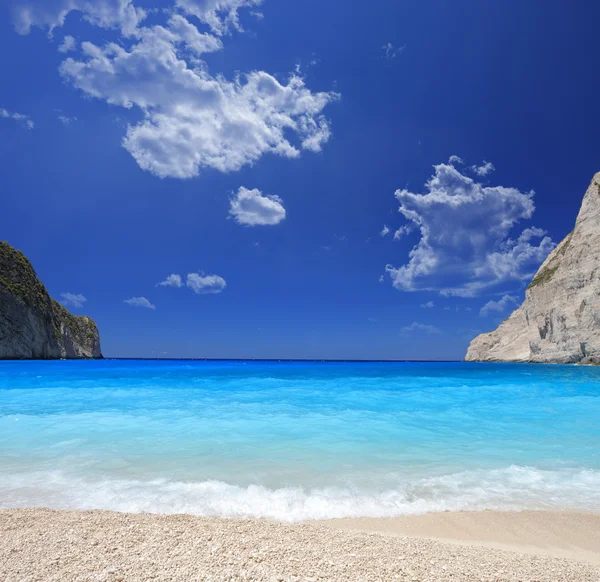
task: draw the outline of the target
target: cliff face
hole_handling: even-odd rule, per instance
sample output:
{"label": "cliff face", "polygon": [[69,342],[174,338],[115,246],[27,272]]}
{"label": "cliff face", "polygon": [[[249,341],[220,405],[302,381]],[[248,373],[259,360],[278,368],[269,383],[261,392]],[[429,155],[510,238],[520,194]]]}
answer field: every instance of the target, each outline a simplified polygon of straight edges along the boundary
{"label": "cliff face", "polygon": [[540,268],[527,289],[524,303],[493,332],[480,335],[471,342],[466,357],[466,361],[502,361],[564,363],[600,363],[600,172],[593,179],[585,195],[574,229],[547,258]]}
{"label": "cliff face", "polygon": [[61,305],[50,297],[43,284],[39,281],[31,264],[23,254],[4,242],[0,240],[0,359],[47,359],[70,358],[102,358],[97,327],[93,320],[84,316],[74,316]]}

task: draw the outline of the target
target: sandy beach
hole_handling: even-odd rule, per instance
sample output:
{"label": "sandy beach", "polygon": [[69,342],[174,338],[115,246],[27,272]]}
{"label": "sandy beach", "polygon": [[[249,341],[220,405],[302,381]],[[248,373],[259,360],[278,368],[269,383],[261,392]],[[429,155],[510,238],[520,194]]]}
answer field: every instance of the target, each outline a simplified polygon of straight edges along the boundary
{"label": "sandy beach", "polygon": [[448,580],[507,581],[527,580],[544,581],[600,581],[600,515],[553,512],[479,512],[443,513],[387,519],[350,519],[289,525],[265,520],[203,518],[186,515],[167,516],[96,511],[56,511],[45,509],[0,509],[0,580],[5,582],[49,580],[56,581],[98,581],[287,580],[381,580],[440,581]]}

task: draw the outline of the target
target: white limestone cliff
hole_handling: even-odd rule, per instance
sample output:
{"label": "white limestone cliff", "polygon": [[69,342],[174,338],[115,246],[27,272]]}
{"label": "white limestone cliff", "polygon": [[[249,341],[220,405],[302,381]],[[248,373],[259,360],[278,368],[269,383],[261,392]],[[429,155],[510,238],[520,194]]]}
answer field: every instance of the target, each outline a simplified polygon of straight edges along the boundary
{"label": "white limestone cliff", "polygon": [[600,364],[600,171],[594,177],[585,195],[574,229],[545,260],[527,289],[524,303],[493,332],[481,334],[471,342],[465,360],[470,361],[499,361],[558,363],[589,363]]}

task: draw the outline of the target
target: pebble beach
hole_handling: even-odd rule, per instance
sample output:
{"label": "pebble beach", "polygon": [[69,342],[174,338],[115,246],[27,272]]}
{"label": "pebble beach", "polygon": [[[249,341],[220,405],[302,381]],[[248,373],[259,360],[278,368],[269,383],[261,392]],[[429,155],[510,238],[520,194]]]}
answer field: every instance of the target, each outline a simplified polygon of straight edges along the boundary
{"label": "pebble beach", "polygon": [[[172,515],[130,514],[102,511],[62,511],[35,509],[0,509],[0,580],[7,582],[61,581],[132,582],[156,580],[178,582],[199,580],[216,581],[370,581],[393,580],[420,581],[600,581],[600,515],[558,514],[557,528],[566,528],[564,544],[550,527],[550,538],[545,538],[546,524],[553,522],[552,514],[545,512],[499,514],[496,520],[490,511],[479,532],[474,525],[481,522],[475,514],[467,517],[470,531],[460,514],[455,524],[448,513],[367,522],[336,520],[318,523],[287,524],[261,519],[230,519]],[[424,535],[436,531],[436,522],[445,536],[456,536],[442,540]],[[507,549],[492,548],[495,536]],[[421,535],[404,535],[410,526]],[[512,538],[507,542],[507,529]]]}

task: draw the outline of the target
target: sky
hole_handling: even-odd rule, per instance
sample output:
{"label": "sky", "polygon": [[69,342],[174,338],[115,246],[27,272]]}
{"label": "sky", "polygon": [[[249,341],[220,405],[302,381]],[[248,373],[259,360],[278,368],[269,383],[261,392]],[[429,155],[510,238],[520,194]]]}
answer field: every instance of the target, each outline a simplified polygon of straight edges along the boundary
{"label": "sky", "polygon": [[572,229],[586,187],[600,167],[600,51],[597,41],[600,3],[546,0],[543,13],[537,0],[474,1],[376,0],[366,5],[330,0],[19,0],[0,7],[0,193],[0,237],[27,254],[51,295],[77,314],[90,315],[98,324],[105,357],[387,359],[462,359],[473,336],[495,328],[522,301],[527,284],[548,253]]}

